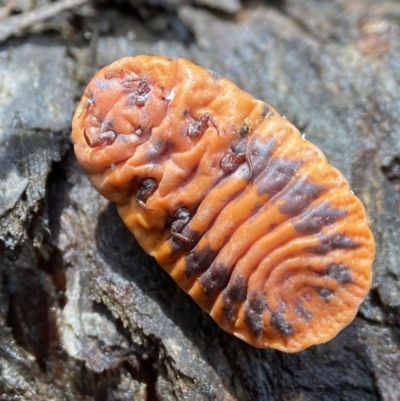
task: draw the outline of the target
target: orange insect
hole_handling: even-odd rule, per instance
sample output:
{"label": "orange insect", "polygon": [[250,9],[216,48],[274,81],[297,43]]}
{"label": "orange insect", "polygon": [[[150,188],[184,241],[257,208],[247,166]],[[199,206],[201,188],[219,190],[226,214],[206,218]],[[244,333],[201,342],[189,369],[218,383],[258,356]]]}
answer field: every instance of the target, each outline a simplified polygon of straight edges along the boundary
{"label": "orange insect", "polygon": [[72,134],[77,158],[96,189],[107,198],[116,203],[119,214],[139,243],[222,328],[254,346],[294,352],[329,340],[353,320],[371,285],[371,266],[374,255],[374,240],[366,221],[366,212],[361,202],[350,190],[348,183],[340,172],[329,164],[320,150],[302,138],[297,129],[266,103],[256,100],[229,81],[185,60],[160,57],[138,56],[117,61],[99,71],[89,84],[74,116]]}

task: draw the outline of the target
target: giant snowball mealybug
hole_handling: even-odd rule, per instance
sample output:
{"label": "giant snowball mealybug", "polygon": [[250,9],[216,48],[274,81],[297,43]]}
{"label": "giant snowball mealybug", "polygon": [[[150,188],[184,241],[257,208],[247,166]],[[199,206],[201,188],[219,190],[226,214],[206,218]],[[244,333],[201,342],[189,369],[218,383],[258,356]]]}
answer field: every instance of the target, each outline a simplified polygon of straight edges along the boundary
{"label": "giant snowball mealybug", "polygon": [[353,320],[371,285],[371,268],[375,247],[373,236],[367,225],[365,209],[360,201],[350,190],[348,182],[338,170],[331,166],[318,148],[302,138],[297,129],[267,104],[252,97],[238,88],[231,82],[185,60],[162,57],[139,56],[119,60],[99,71],[88,85],[73,119],[73,140],[77,157],[95,188],[108,199],[116,203],[119,214],[138,242],[222,328],[254,346],[295,352],[329,340]]}

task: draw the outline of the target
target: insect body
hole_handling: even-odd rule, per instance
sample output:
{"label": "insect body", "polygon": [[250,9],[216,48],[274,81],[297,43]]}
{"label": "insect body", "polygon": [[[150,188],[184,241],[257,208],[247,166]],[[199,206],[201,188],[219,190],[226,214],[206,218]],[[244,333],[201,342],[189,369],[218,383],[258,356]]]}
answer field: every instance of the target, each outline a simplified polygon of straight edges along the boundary
{"label": "insect body", "polygon": [[162,57],[139,56],[120,60],[99,71],[87,87],[73,120],[73,140],[77,157],[92,183],[105,197],[116,203],[119,214],[139,243],[222,328],[256,347],[271,347],[291,353],[329,340],[352,321],[371,284],[371,266],[374,255],[374,239],[367,225],[365,209],[357,197],[353,195],[343,175],[328,163],[322,152],[302,137],[295,127],[264,102],[256,100],[229,81],[185,60]]}

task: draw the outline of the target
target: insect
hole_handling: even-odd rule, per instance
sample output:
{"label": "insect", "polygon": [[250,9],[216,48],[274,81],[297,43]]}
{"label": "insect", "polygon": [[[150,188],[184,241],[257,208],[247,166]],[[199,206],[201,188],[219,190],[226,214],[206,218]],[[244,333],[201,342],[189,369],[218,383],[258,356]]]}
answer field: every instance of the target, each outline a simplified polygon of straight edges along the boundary
{"label": "insect", "polygon": [[122,59],[100,70],[88,85],[74,117],[72,135],[77,158],[96,189],[107,198],[116,203],[119,214],[138,242],[223,329],[256,347],[273,348],[287,352],[295,352],[329,340],[353,320],[371,285],[371,267],[375,250],[374,240],[366,221],[366,212],[360,200],[350,191],[349,184],[340,172],[329,164],[320,150],[302,137],[298,130],[272,107],[242,91],[231,82],[185,60],[162,57],[139,56]]}

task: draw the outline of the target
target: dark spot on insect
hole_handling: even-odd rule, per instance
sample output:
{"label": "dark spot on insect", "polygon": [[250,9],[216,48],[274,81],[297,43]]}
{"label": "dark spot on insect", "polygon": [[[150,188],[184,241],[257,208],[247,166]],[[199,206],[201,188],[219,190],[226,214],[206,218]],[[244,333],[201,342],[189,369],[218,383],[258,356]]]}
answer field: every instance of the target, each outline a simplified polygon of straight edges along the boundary
{"label": "dark spot on insect", "polygon": [[300,165],[300,161],[295,161],[278,158],[274,158],[268,164],[265,168],[263,172],[259,176],[256,181],[257,189],[259,194],[263,194],[265,193],[272,196],[283,190],[283,189],[290,181],[296,173]]}
{"label": "dark spot on insect", "polygon": [[331,263],[326,270],[326,274],[341,284],[347,284],[352,282],[353,281],[352,276],[350,270],[347,266],[343,264],[339,264]]}
{"label": "dark spot on insect", "polygon": [[249,134],[250,130],[250,121],[247,120],[249,119],[246,119],[243,124],[240,130],[240,137],[243,138],[244,138]]}
{"label": "dark spot on insect", "polygon": [[87,99],[85,103],[85,105],[88,104],[91,106],[92,104],[96,104],[96,100],[95,95],[91,90],[86,88],[85,93],[85,97],[86,95]]}
{"label": "dark spot on insect", "polygon": [[262,118],[265,119],[270,116],[273,116],[274,114],[266,104],[263,109],[263,111],[261,115]]}
{"label": "dark spot on insect", "polygon": [[318,287],[314,287],[315,290],[324,301],[327,302],[333,297],[334,293],[334,291],[324,287],[316,286]]}
{"label": "dark spot on insect", "polygon": [[214,260],[218,253],[218,251],[214,250],[208,245],[199,251],[194,250],[190,252],[185,256],[185,260],[186,264],[185,273],[188,278],[191,278],[200,274],[207,270],[210,266]]}
{"label": "dark spot on insect", "polygon": [[250,143],[248,146],[248,153],[252,163],[253,176],[253,180],[260,175],[260,174],[265,168],[272,154],[272,151],[275,145],[275,139],[270,139],[265,142],[261,142],[259,137],[257,135]]}
{"label": "dark spot on insect", "polygon": [[110,130],[108,131],[97,134],[98,130],[99,129],[84,129],[84,137],[89,147],[93,148],[105,145],[110,145],[114,143],[117,137],[117,134],[113,131]]}
{"label": "dark spot on insect", "polygon": [[246,300],[248,284],[244,277],[241,275],[237,275],[233,280],[233,282],[230,282],[227,287],[223,292],[223,305],[225,316],[231,322],[234,318],[236,310],[235,306],[240,303]]}
{"label": "dark spot on insect", "polygon": [[253,172],[252,163],[249,154],[247,150],[247,142],[245,138],[238,140],[234,141],[230,148],[229,152],[221,159],[220,165],[223,171],[230,172],[236,169],[240,165],[246,161],[249,167],[250,171],[250,177],[253,177]]}
{"label": "dark spot on insect", "polygon": [[235,317],[236,312],[234,304],[228,300],[227,302],[224,298],[223,310],[226,317],[228,321],[233,321]]}
{"label": "dark spot on insect", "polygon": [[189,109],[184,109],[182,114],[185,116],[187,116],[189,111],[187,110]]}
{"label": "dark spot on insect", "polygon": [[361,244],[355,242],[349,237],[345,235],[340,234],[330,235],[323,236],[320,240],[320,244],[317,246],[307,248],[305,249],[319,255],[324,255],[331,251],[339,249],[343,249],[347,250],[360,248]]}
{"label": "dark spot on insect", "polygon": [[246,139],[240,139],[242,140],[238,140],[234,141],[232,145],[231,144],[231,149],[234,154],[239,157],[242,156],[246,155],[247,151],[247,143]]}
{"label": "dark spot on insect", "polygon": [[309,321],[313,319],[313,314],[309,311],[303,308],[301,304],[299,302],[294,308],[295,313],[299,315],[300,317],[306,321]]}
{"label": "dark spot on insect", "polygon": [[324,202],[308,211],[298,219],[293,222],[294,228],[300,233],[307,234],[309,235],[318,233],[323,227],[332,224],[340,218],[346,216],[347,212],[343,210],[335,208],[330,208],[329,202]]}
{"label": "dark spot on insect", "polygon": [[298,181],[291,185],[285,192],[282,197],[284,201],[283,205],[278,209],[283,213],[292,216],[298,215],[303,212],[306,208],[310,206],[311,202],[317,198],[325,189],[324,187],[313,184],[307,178]]}
{"label": "dark spot on insect", "polygon": [[294,334],[294,329],[292,325],[288,323],[283,313],[274,311],[276,312],[272,312],[271,321],[271,325],[274,327],[281,333],[286,337],[289,337]]}
{"label": "dark spot on insect", "polygon": [[130,107],[134,106],[143,107],[148,99],[148,95],[151,89],[146,78],[131,78],[123,81],[123,86],[129,89],[133,88],[132,87],[132,82],[140,81],[139,83],[134,91],[127,99],[127,106]]}
{"label": "dark spot on insect", "polygon": [[183,229],[181,234],[185,237],[185,241],[180,240],[174,236],[170,239],[172,240],[171,245],[171,255],[177,254],[177,253],[181,251],[190,249],[191,248],[199,241],[203,234],[197,231],[191,230],[188,225]]}
{"label": "dark spot on insect", "polygon": [[138,85],[136,84],[139,80],[140,82],[142,78],[141,78],[137,76],[128,76],[130,75],[126,76],[121,80],[121,84],[124,88],[129,89],[133,89],[137,88]]}
{"label": "dark spot on insect", "polygon": [[94,102],[95,96],[92,90],[91,90],[87,88],[86,89],[84,93],[87,98],[93,102]]}
{"label": "dark spot on insect", "polygon": [[248,325],[256,337],[260,337],[264,329],[264,325],[263,321],[262,314],[267,305],[264,296],[259,294],[254,291],[251,298],[246,301],[245,306],[245,321]]}
{"label": "dark spot on insect", "polygon": [[232,152],[228,152],[221,160],[220,165],[223,171],[227,172],[231,172],[232,171],[245,161],[245,156],[243,155],[236,155]]}
{"label": "dark spot on insect", "polygon": [[211,265],[211,267],[199,278],[199,282],[203,285],[206,297],[210,298],[215,297],[219,290],[225,287],[229,281],[230,275],[231,274],[228,268],[224,264],[220,263],[216,263],[215,265]]}
{"label": "dark spot on insect", "polygon": [[102,124],[101,125],[100,131],[103,132],[110,130],[114,130],[115,125],[113,120],[104,120]]}
{"label": "dark spot on insect", "polygon": [[171,215],[171,220],[172,220],[171,224],[170,229],[171,234],[178,239],[184,242],[189,242],[189,239],[185,237],[185,236],[181,234],[182,229],[186,226],[186,224],[190,221],[191,215],[189,211],[186,207],[181,207],[177,209],[176,209],[174,213]]}
{"label": "dark spot on insect", "polygon": [[149,211],[153,211],[153,209],[149,208],[146,204],[148,197],[152,195],[156,190],[158,186],[157,181],[153,178],[145,178],[145,179],[139,181],[140,186],[135,198],[138,204],[145,210]]}
{"label": "dark spot on insect", "polygon": [[212,126],[216,129],[218,134],[219,134],[219,129],[218,125],[210,113],[206,112],[204,115],[197,119],[194,119],[188,123],[187,134],[190,138],[196,138],[201,135],[211,126]]}
{"label": "dark spot on insect", "polygon": [[139,106],[143,106],[145,103],[147,99],[147,95],[150,91],[150,88],[148,82],[146,78],[142,78],[144,79],[140,80],[136,93],[137,97],[136,104]]}
{"label": "dark spot on insect", "polygon": [[172,62],[174,59],[170,57],[169,58],[168,56],[167,61]]}
{"label": "dark spot on insect", "polygon": [[174,149],[175,145],[172,141],[168,141],[164,139],[160,138],[154,138],[150,136],[150,140],[147,147],[146,152],[146,158],[149,162],[154,164],[159,163],[162,158],[170,153]]}
{"label": "dark spot on insect", "polygon": [[87,90],[87,92],[86,96],[88,97],[84,103],[81,112],[78,117],[79,118],[93,106],[97,102],[95,102],[93,93],[91,91]]}

